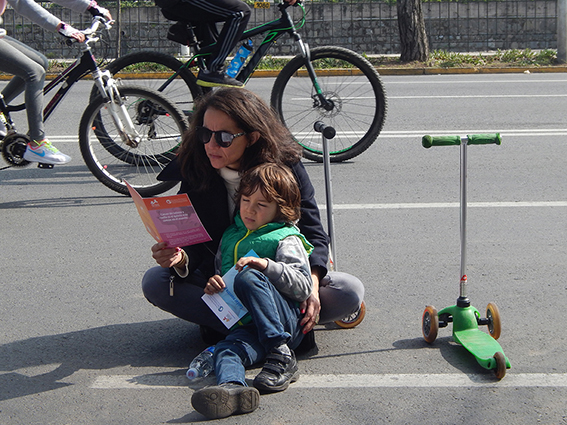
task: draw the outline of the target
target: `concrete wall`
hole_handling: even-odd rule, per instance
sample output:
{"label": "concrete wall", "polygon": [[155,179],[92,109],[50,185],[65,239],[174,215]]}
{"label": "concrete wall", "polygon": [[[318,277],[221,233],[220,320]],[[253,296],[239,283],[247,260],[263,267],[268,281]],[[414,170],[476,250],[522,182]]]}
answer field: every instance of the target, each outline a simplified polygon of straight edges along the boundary
{"label": "concrete wall", "polygon": [[[423,4],[426,26],[431,48],[457,52],[517,49],[556,49],[556,1],[524,1],[473,2],[467,3],[441,2]],[[382,2],[349,2],[345,3],[311,3],[306,6],[308,12],[307,23],[300,32],[305,40],[312,46],[329,44],[343,46],[365,54],[396,54],[400,53],[396,7]],[[152,7],[123,9],[120,24],[115,26],[110,36],[111,42],[107,49],[97,48],[96,55],[115,56],[118,30],[122,32],[122,54],[133,51],[149,49],[178,54],[181,45],[168,41],[165,37],[170,22],[163,18],[158,8]],[[10,34],[54,58],[75,56],[76,50],[66,46],[59,36],[46,32],[14,14],[13,10],[7,10],[4,16],[4,26]],[[79,15],[56,7],[51,10],[62,19],[79,27],[85,27],[89,21],[90,15]],[[252,27],[277,17],[278,9],[274,7],[268,10],[255,9],[250,23]],[[284,37],[270,53],[274,55],[289,55],[298,53],[289,38]],[[299,18],[299,11],[294,7],[294,14]],[[115,18],[117,11],[111,10]]]}

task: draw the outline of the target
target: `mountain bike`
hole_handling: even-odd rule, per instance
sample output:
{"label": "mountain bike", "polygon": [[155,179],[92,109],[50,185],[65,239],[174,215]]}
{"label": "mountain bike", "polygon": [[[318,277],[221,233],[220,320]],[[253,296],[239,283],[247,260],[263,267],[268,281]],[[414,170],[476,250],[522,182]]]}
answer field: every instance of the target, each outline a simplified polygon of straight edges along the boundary
{"label": "mountain bike", "polygon": [[[159,93],[148,88],[124,85],[119,85],[109,72],[100,69],[92,53],[91,45],[100,40],[99,30],[109,30],[114,22],[106,22],[102,17],[94,17],[90,28],[84,30],[85,41],[80,44],[80,54],[78,59],[44,87],[44,96],[60,84],[61,86],[43,110],[44,120],[48,119],[74,84],[91,73],[95,84],[95,92],[82,116],[79,127],[79,143],[82,156],[88,168],[98,180],[111,189],[125,195],[129,194],[125,181],[129,182],[143,196],[153,196],[175,187],[175,182],[160,182],[156,180],[157,174],[171,161],[180,143],[181,136],[188,126],[183,112]],[[12,167],[21,167],[30,164],[22,157],[31,138],[18,132],[10,113],[25,110],[25,104],[7,105],[0,95],[0,120],[7,129],[6,135],[0,142],[2,157]],[[39,168],[52,168],[52,165],[39,163]]]}
{"label": "mountain bike", "polygon": [[[363,56],[344,48],[333,46],[323,46],[310,49],[297,31],[305,24],[306,11],[303,5],[296,3],[301,11],[301,18],[294,22],[286,3],[279,3],[280,18],[245,31],[240,41],[246,41],[256,36],[263,37],[259,45],[235,78],[245,83],[250,79],[262,59],[274,43],[284,35],[289,35],[302,52],[290,60],[283,68],[276,79],[271,92],[271,104],[303,149],[305,158],[322,162],[322,149],[320,137],[313,129],[313,123],[320,120],[336,128],[337,136],[330,145],[331,160],[335,162],[351,159],[368,149],[378,136],[383,126],[387,110],[386,95],[377,71]],[[198,86],[191,68],[206,69],[206,61],[215,44],[205,45],[195,35],[195,27],[189,22],[185,23],[190,37],[187,45],[191,47],[193,56],[184,63],[169,55],[153,51],[137,52],[118,58],[106,67],[114,76],[126,78],[129,73],[147,71],[142,77],[144,84],[163,93],[189,116],[195,100],[211,89]],[[271,3],[257,2],[255,8],[268,8]],[[155,70],[161,71],[156,79],[149,79]]]}

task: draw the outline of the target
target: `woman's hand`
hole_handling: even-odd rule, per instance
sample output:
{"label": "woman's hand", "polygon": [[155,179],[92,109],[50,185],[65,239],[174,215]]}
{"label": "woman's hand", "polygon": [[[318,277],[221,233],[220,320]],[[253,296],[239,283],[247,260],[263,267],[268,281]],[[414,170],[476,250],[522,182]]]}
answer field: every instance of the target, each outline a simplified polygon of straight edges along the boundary
{"label": "woman's hand", "polygon": [[312,330],[314,326],[318,323],[319,319],[319,315],[321,307],[319,296],[319,279],[318,274],[312,273],[313,285],[313,290],[310,296],[306,300],[301,303],[300,307],[301,311],[304,315],[300,323],[303,328],[303,333],[305,334]]}
{"label": "woman's hand", "polygon": [[161,267],[168,268],[178,265],[184,257],[181,248],[177,247],[172,248],[167,246],[165,242],[161,242],[151,246],[152,256]]}
{"label": "woman's hand", "polygon": [[78,42],[84,42],[85,40],[85,36],[83,33],[69,25],[64,23],[65,22],[60,22],[58,26],[57,27],[57,31],[62,35],[67,38],[76,40]]}
{"label": "woman's hand", "polygon": [[210,278],[209,279],[204,289],[204,292],[209,295],[213,295],[214,294],[223,291],[226,286],[221,276],[219,275],[215,275]]}
{"label": "woman's hand", "polygon": [[247,266],[259,271],[263,271],[267,268],[268,264],[267,260],[263,258],[251,257],[241,257],[235,265],[236,270],[240,272]]}

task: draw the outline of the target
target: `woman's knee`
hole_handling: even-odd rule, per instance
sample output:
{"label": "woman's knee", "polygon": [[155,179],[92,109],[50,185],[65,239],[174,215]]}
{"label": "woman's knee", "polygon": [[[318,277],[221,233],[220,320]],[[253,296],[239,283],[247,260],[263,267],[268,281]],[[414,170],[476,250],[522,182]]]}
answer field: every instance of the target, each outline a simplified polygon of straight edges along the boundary
{"label": "woman's knee", "polygon": [[360,306],[364,297],[364,286],[360,280],[354,276],[346,273],[338,272],[330,272],[321,282],[320,288],[321,310],[321,323],[325,323],[341,319],[355,312]]}
{"label": "woman's knee", "polygon": [[142,290],[144,295],[148,301],[155,305],[160,304],[158,300],[164,296],[165,290],[164,288],[168,287],[170,275],[169,269],[158,266],[147,270],[142,279]]}

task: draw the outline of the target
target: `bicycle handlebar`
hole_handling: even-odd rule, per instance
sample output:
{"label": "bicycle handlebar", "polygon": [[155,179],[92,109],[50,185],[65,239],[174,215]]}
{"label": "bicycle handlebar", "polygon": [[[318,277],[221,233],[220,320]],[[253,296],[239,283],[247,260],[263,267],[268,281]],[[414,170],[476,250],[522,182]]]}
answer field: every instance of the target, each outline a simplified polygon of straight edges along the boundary
{"label": "bicycle handlebar", "polygon": [[[103,17],[99,16],[95,16],[92,21],[91,26],[83,30],[80,30],[81,33],[85,35],[85,41],[82,43],[88,44],[89,41],[96,41],[96,35],[99,29],[102,24],[106,30],[110,30],[115,22],[115,20],[107,21]],[[66,43],[69,46],[78,41],[73,38],[67,38]]]}
{"label": "bicycle handlebar", "polygon": [[[448,146],[459,145],[463,142],[460,136],[436,136],[436,137],[425,135],[422,139],[422,143],[423,147],[428,148],[435,146]],[[488,133],[484,134],[467,135],[467,145],[476,145],[493,144],[500,145],[502,140],[500,133]]]}
{"label": "bicycle handlebar", "polygon": [[100,25],[104,25],[104,29],[110,30],[110,29],[115,22],[114,20],[108,21],[102,17],[100,16],[95,16],[90,27],[86,29],[81,31],[85,36],[89,35],[96,34],[100,26]]}

